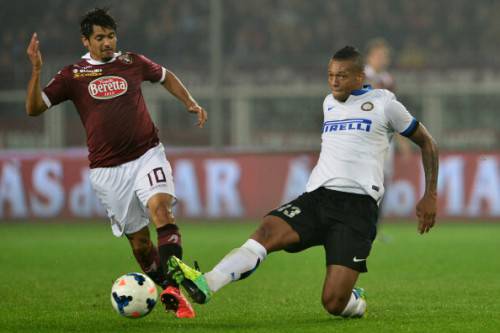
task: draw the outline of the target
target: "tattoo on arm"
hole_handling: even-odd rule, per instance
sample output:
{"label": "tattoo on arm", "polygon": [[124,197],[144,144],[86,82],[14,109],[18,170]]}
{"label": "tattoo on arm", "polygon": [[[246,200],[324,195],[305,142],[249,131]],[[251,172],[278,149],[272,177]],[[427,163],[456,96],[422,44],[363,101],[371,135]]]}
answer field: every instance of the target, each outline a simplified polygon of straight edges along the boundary
{"label": "tattoo on arm", "polygon": [[422,147],[422,158],[426,181],[425,191],[429,193],[437,193],[438,168],[439,166],[437,145],[433,141],[426,149]]}
{"label": "tattoo on arm", "polygon": [[426,193],[436,193],[437,191],[438,172],[439,166],[439,157],[437,144],[424,126],[420,124],[418,129],[410,136],[410,139],[418,145],[421,149],[422,156],[422,160],[425,176],[425,182],[426,180],[425,189]]}

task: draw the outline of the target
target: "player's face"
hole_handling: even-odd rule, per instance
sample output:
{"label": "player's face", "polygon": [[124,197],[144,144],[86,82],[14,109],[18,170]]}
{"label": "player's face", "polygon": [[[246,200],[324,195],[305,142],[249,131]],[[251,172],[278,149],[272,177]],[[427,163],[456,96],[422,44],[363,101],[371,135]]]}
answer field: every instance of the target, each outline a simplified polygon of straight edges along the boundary
{"label": "player's face", "polygon": [[106,62],[112,59],[114,54],[116,50],[116,45],[117,41],[116,34],[115,30],[95,25],[93,25],[93,32],[89,38],[82,37],[82,41],[84,45],[89,51],[93,59],[102,61]]}
{"label": "player's face", "polygon": [[328,67],[328,82],[334,98],[342,102],[346,100],[353,90],[360,89],[363,87],[364,77],[364,73],[358,69],[353,61],[349,60],[331,60]]}

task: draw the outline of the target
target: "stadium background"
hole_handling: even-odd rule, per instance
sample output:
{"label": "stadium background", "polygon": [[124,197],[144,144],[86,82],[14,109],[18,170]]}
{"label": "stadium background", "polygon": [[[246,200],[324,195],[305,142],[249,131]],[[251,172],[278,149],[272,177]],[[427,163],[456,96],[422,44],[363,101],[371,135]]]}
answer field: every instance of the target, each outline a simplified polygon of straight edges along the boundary
{"label": "stadium background", "polygon": [[[497,38],[500,34],[500,5],[490,1],[441,1],[263,1],[170,1],[107,2],[118,21],[119,49],[142,53],[177,73],[209,113],[210,120],[206,129],[199,131],[179,103],[157,86],[143,84],[147,103],[173,164],[180,203],[176,214],[181,217],[256,217],[302,191],[319,149],[322,119],[321,104],[328,91],[326,83],[326,65],[333,51],[347,44],[354,44],[362,50],[373,37],[384,37],[392,47],[392,72],[396,76],[398,97],[431,131],[442,150],[440,186],[440,217],[499,219],[500,215],[500,173],[499,169],[500,125],[498,113],[500,80]],[[33,30],[39,33],[44,63],[42,84],[46,84],[61,67],[74,62],[84,53],[79,38],[78,21],[81,14],[93,5],[87,1],[22,1],[3,4],[0,61],[0,219],[103,216],[89,186],[86,173],[85,134],[71,102],[61,105],[39,118],[28,118],[24,111],[25,86],[31,71],[24,49]],[[412,160],[398,160],[394,182],[386,196],[386,216],[413,217],[414,206],[422,191],[423,173],[416,155]]]}
{"label": "stadium background", "polygon": [[384,223],[369,260],[370,273],[361,276],[360,285],[368,291],[369,312],[364,320],[336,320],[322,309],[320,299],[325,259],[320,247],[294,255],[279,252],[268,257],[253,277],[226,287],[206,306],[195,305],[198,317],[192,321],[177,321],[158,309],[141,321],[128,321],[116,315],[108,302],[112,280],[124,273],[138,269],[125,239],[115,240],[88,181],[84,130],[71,103],[65,103],[34,119],[26,116],[24,108],[25,89],[31,70],[25,51],[33,30],[38,32],[44,57],[42,86],[63,66],[75,62],[84,52],[79,40],[79,18],[83,12],[104,2],[74,0],[2,1],[0,7],[0,288],[0,332],[302,332],[500,332],[499,236],[500,220],[500,43],[500,5],[499,1],[299,0],[166,0],[106,1],[118,22],[119,50],[140,52],[177,73],[209,113],[209,125],[200,131],[179,103],[159,87],[146,83],[142,86],[148,106],[172,162],[179,201],[176,213],[182,229],[186,261],[197,260],[206,271],[231,249],[240,245],[257,225],[261,214],[301,192],[318,153],[322,120],[321,104],[328,91],[325,67],[334,50],[351,43],[363,50],[372,38],[383,37],[392,45],[392,73],[396,76],[398,98],[431,130],[441,149],[438,225],[427,236],[417,236],[414,207],[422,191],[423,177],[417,148],[410,159],[397,158],[394,182],[384,204],[389,223]]}

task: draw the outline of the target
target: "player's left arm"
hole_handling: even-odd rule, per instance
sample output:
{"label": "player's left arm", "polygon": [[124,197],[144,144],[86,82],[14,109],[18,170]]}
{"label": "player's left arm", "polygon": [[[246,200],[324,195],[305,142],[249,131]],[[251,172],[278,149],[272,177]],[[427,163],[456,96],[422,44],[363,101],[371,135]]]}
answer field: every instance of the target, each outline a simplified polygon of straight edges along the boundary
{"label": "player's left arm", "polygon": [[418,229],[421,234],[429,232],[435,223],[437,207],[437,190],[439,159],[438,148],[435,141],[423,124],[419,123],[416,129],[409,137],[411,140],[419,146],[421,150],[422,160],[425,176],[425,192],[423,196],[416,206],[416,214],[419,222]]}
{"label": "player's left arm", "polygon": [[182,102],[187,108],[188,112],[197,114],[198,120],[197,126],[202,128],[208,118],[207,113],[196,101],[192,96],[188,90],[177,76],[173,72],[166,70],[165,78],[162,84],[165,88],[168,91]]}

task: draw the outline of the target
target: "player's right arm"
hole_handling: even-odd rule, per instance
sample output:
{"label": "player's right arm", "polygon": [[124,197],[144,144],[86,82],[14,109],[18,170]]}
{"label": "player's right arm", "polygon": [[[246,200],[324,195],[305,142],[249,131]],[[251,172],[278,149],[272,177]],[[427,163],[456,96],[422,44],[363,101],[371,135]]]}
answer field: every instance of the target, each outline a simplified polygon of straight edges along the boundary
{"label": "player's right arm", "polygon": [[30,80],[28,84],[26,101],[25,105],[26,107],[26,111],[29,116],[37,116],[41,114],[48,109],[48,108],[44,101],[43,101],[40,84],[40,77],[42,65],[42,60],[41,53],[39,47],[39,41],[36,33],[34,33],[29,44],[27,49],[27,53],[32,65],[32,72]]}
{"label": "player's right arm", "polygon": [[419,226],[418,228],[420,233],[429,232],[435,223],[437,207],[437,189],[439,162],[439,156],[437,144],[425,127],[421,124],[419,124],[414,132],[408,137],[421,148],[422,161],[425,175],[425,191],[423,196],[418,203],[416,207],[416,211],[419,222]]}
{"label": "player's right arm", "polygon": [[386,106],[385,110],[385,114],[389,121],[389,124],[395,131],[408,138],[420,147],[425,176],[425,191],[423,196],[418,203],[416,207],[416,213],[419,221],[418,230],[421,234],[429,232],[434,225],[436,220],[437,202],[437,185],[438,177],[439,157],[437,145],[435,141],[424,126],[414,119],[404,106],[396,100],[393,97]]}

